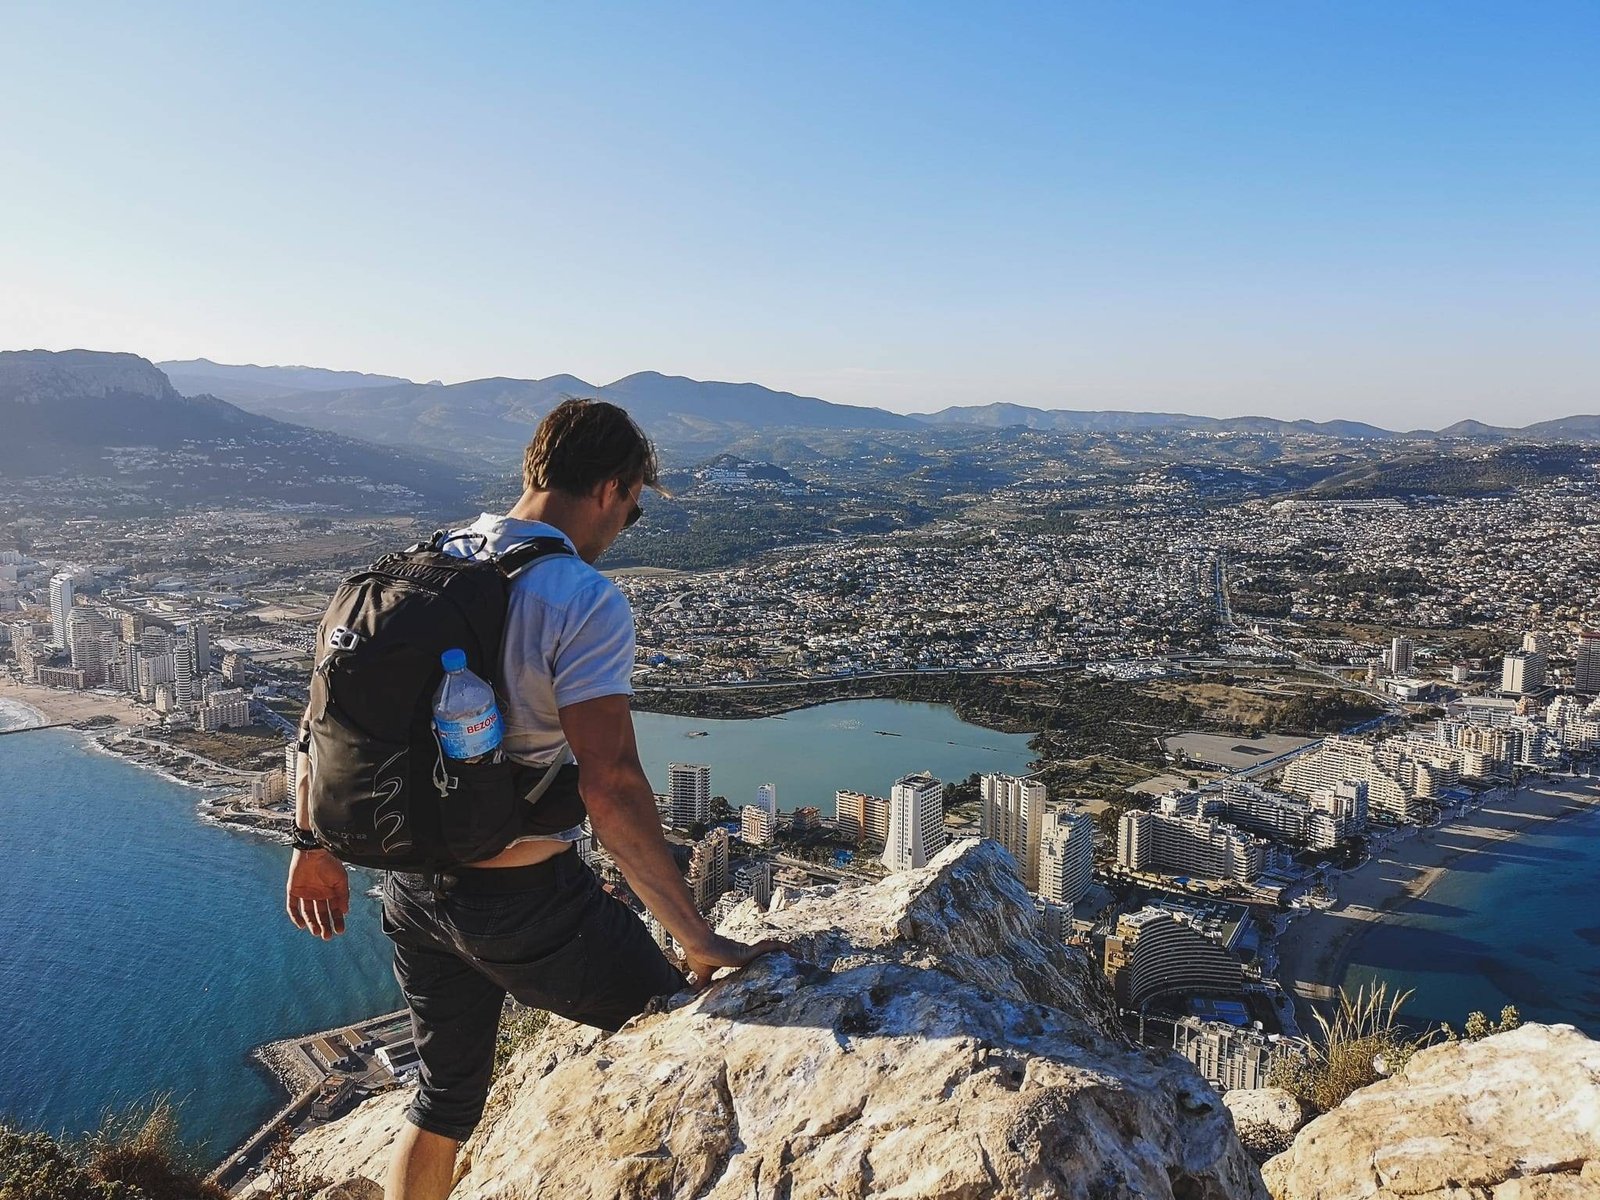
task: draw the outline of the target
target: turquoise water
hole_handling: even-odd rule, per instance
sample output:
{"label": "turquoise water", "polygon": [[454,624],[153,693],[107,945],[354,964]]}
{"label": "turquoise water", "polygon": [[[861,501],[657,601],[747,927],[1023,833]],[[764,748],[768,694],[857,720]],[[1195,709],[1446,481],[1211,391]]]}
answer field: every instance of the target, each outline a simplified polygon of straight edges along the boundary
{"label": "turquoise water", "polygon": [[1001,734],[965,723],[948,707],[884,700],[837,702],[759,720],[719,721],[638,713],[635,718],[641,760],[656,791],[665,792],[669,761],[710,764],[712,794],[726,796],[734,808],[754,802],[756,789],[763,782],[775,782],[781,811],[812,805],[831,817],[836,790],[858,790],[885,797],[897,777],[925,770],[948,782],[961,780],[973,772],[1026,773],[1033,756],[1026,735]]}
{"label": "turquoise water", "polygon": [[[162,1091],[174,1095],[185,1136],[208,1142],[216,1157],[232,1148],[283,1102],[282,1093],[247,1063],[247,1050],[263,1042],[328,1028],[402,1006],[374,901],[363,894],[373,879],[353,873],[352,915],[345,936],[325,944],[295,929],[281,912],[288,849],[248,834],[202,824],[195,812],[198,793],[90,748],[72,731],[50,730],[0,737],[0,844],[6,851],[0,888],[0,1119],[55,1132],[79,1133],[97,1126],[101,1115]],[[884,794],[897,776],[921,769],[955,780],[975,770],[1025,770],[1030,756],[1025,739],[965,725],[949,709],[884,701],[848,702],[749,723],[636,715],[641,754],[653,783],[664,790],[668,761],[709,762],[714,792],[744,804],[762,781],[776,781],[784,809],[814,804],[831,814],[834,790],[849,787]]]}
{"label": "turquoise water", "polygon": [[1600,880],[1600,809],[1590,808],[1499,845],[1493,855],[1464,855],[1425,896],[1362,936],[1353,948],[1344,987],[1380,978],[1393,990],[1415,989],[1403,1012],[1410,1025],[1447,1021],[1459,1029],[1467,1014],[1479,1010],[1496,1017],[1504,1005],[1515,1004],[1524,1020],[1572,1023],[1592,1036],[1600,1037],[1600,905],[1594,900]]}

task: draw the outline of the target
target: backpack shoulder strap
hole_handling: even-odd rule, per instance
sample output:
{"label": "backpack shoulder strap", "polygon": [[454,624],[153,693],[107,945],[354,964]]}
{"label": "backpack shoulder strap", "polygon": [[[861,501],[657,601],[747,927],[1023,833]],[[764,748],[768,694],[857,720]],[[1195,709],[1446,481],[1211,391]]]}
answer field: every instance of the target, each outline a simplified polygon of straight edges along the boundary
{"label": "backpack shoulder strap", "polygon": [[564,539],[550,536],[541,536],[509,548],[493,558],[495,563],[508,580],[539,559],[559,554],[574,554],[573,550]]}

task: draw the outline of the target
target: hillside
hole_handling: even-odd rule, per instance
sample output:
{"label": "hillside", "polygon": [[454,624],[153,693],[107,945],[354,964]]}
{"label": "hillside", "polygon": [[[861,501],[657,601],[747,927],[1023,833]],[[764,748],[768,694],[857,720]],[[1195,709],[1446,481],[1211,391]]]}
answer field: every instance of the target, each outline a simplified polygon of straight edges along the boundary
{"label": "hillside", "polygon": [[788,429],[823,430],[918,429],[912,419],[874,409],[847,406],[769,389],[756,384],[705,382],[644,371],[601,387],[565,373],[534,380],[490,378],[449,385],[399,382],[238,396],[238,403],[253,412],[390,445],[461,454],[505,465],[517,463],[536,422],[564,397],[582,396],[606,399],[627,408],[657,443],[693,460],[715,452],[746,433]]}
{"label": "hillside", "polygon": [[330,391],[380,387],[411,382],[397,377],[303,366],[226,365],[202,358],[185,361],[164,361],[156,364],[167,376],[175,388],[185,395],[209,394],[234,403],[264,399],[305,391]]}
{"label": "hillside", "polygon": [[157,507],[211,502],[326,505],[370,512],[459,510],[474,501],[482,486],[472,475],[408,453],[265,418],[210,396],[183,397],[152,363],[135,355],[92,352],[0,351],[0,423],[8,435],[0,441],[0,483],[53,480],[49,490],[32,489],[40,505],[93,499]]}
{"label": "hillside", "polygon": [[1600,462],[1600,450],[1566,445],[1513,444],[1484,451],[1441,453],[1409,452],[1381,462],[1363,464],[1331,475],[1314,485],[1305,495],[1313,499],[1400,498],[1421,495],[1490,495],[1564,476],[1595,477],[1595,464]]}

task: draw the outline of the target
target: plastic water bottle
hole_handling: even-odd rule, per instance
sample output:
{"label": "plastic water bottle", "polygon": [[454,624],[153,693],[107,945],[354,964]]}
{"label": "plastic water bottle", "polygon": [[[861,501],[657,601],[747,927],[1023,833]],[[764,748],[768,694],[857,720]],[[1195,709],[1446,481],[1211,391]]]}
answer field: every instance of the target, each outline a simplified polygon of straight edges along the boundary
{"label": "plastic water bottle", "polygon": [[449,649],[440,656],[446,674],[435,694],[433,704],[433,722],[445,755],[459,761],[475,761],[489,758],[502,743],[503,725],[493,690],[486,682],[467,668],[467,656],[462,649]]}

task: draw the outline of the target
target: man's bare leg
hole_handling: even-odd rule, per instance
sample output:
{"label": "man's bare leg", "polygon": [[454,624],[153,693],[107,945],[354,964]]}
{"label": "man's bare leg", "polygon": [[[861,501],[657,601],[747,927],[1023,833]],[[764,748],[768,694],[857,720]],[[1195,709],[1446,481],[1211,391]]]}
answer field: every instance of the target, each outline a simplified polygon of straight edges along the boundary
{"label": "man's bare leg", "polygon": [[396,1141],[384,1200],[445,1200],[454,1182],[454,1167],[458,1144],[455,1140],[423,1130],[406,1120]]}

